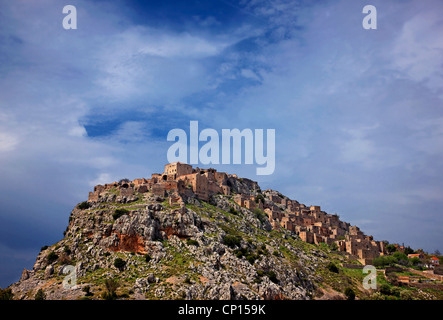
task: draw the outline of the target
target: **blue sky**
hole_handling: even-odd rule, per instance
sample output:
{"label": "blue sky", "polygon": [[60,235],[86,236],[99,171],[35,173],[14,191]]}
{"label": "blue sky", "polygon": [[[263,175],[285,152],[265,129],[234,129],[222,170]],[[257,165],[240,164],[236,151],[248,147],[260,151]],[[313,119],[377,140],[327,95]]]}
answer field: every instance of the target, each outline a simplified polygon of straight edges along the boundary
{"label": "blue sky", "polygon": [[[0,2],[0,283],[3,288],[18,279],[24,267],[31,269],[40,247],[60,240],[68,222],[69,213],[77,203],[85,200],[95,184],[111,182],[124,177],[135,179],[162,171],[170,143],[166,141],[166,134],[173,128],[188,129],[190,120],[198,120],[200,128],[276,129],[276,170],[271,176],[255,176],[255,165],[218,165],[212,167],[258,181],[262,188],[271,188],[308,205],[321,205],[323,210],[334,213],[379,240],[402,243],[429,251],[442,250],[443,138],[443,37],[443,3],[437,0],[341,1],[248,0],[188,1],[100,1],[13,0]],[[364,30],[362,8],[367,4],[375,5],[378,13],[378,30]],[[62,8],[68,4],[77,6],[78,30],[64,30]]]}

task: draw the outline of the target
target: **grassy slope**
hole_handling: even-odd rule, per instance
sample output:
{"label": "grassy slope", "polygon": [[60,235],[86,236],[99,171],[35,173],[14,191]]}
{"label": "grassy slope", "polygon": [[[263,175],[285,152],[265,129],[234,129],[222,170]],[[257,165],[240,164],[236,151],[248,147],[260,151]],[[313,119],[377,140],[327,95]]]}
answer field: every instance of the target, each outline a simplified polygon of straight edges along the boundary
{"label": "grassy slope", "polygon": [[[386,279],[382,271],[377,272],[377,283],[379,287],[385,283],[391,290],[392,294],[388,295],[381,294],[375,290],[365,290],[362,285],[363,278],[366,276],[361,269],[349,269],[341,267],[341,263],[353,263],[342,253],[333,251],[326,245],[317,246],[303,242],[290,235],[288,231],[272,231],[268,232],[259,228],[254,228],[254,233],[246,233],[240,230],[238,226],[243,218],[241,213],[234,213],[226,212],[210,204],[203,202],[203,207],[188,204],[187,207],[206,219],[216,224],[228,234],[240,237],[250,243],[254,249],[247,253],[258,259],[262,255],[275,255],[296,268],[299,266],[300,260],[287,246],[301,249],[306,255],[311,255],[313,251],[319,251],[328,257],[326,261],[334,263],[338,268],[338,273],[329,270],[326,263],[316,267],[317,278],[315,282],[318,287],[343,293],[346,288],[352,288],[358,299],[384,299],[417,298],[422,299],[434,297],[443,299],[441,291],[431,289],[401,288],[392,286]],[[136,279],[144,275],[153,274],[159,281],[145,293],[146,298],[155,299],[155,291],[164,290],[164,297],[172,299],[180,299],[184,298],[183,294],[174,290],[174,284],[179,283],[186,286],[206,281],[200,275],[192,271],[191,264],[196,265],[201,262],[195,260],[191,252],[193,245],[188,245],[184,239],[183,244],[180,248],[171,245],[166,241],[161,241],[167,253],[167,257],[161,260],[161,267],[146,261],[145,256],[127,252],[121,252],[111,253],[106,259],[114,260],[118,257],[130,262],[124,272],[112,269],[98,269],[87,272],[86,276],[78,279],[79,284],[87,284],[91,286],[91,290],[97,299],[105,289],[104,283],[106,279],[113,278],[119,282],[117,295],[124,298],[130,297]],[[124,208],[131,210],[144,203],[141,199],[135,203],[125,204],[109,204],[109,208]],[[69,239],[64,239],[48,248],[54,250],[69,243]],[[57,275],[54,279],[56,283],[61,284],[64,275]],[[217,233],[206,233],[206,237],[218,237]],[[172,209],[166,201],[162,205],[167,209]],[[320,289],[313,297],[318,298],[320,294]],[[92,216],[95,210],[87,210]],[[75,260],[70,262],[75,265]],[[42,278],[44,272],[40,272]],[[278,245],[268,245],[278,243]]]}

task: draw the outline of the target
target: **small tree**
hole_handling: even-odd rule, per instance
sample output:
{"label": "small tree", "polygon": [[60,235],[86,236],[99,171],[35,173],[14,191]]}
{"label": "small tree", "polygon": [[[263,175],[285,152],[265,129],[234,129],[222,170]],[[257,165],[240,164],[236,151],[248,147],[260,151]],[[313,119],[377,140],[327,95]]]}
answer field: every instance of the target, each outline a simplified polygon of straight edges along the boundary
{"label": "small tree", "polygon": [[409,262],[408,258],[406,254],[402,252],[395,252],[392,256],[392,257],[397,260],[393,262],[398,264],[405,265],[405,266],[409,264]]}
{"label": "small tree", "polygon": [[91,207],[91,204],[87,201],[83,201],[85,202],[82,202],[77,205],[78,209],[83,210],[87,209]]}
{"label": "small tree", "polygon": [[421,260],[417,257],[412,258],[410,261],[412,264],[412,265],[416,266],[420,264],[421,262]]}
{"label": "small tree", "polygon": [[123,270],[126,264],[126,261],[120,258],[116,258],[114,261],[114,266],[121,271]]}
{"label": "small tree", "polygon": [[267,215],[263,212],[264,211],[258,208],[257,208],[253,210],[253,212],[256,218],[259,219],[262,224],[264,224],[267,219],[268,219]]}
{"label": "small tree", "polygon": [[90,296],[94,295],[90,292],[90,287],[89,285],[84,287],[83,286],[82,291],[85,292],[85,296]]}
{"label": "small tree", "polygon": [[331,262],[327,265],[327,269],[332,272],[337,273],[339,273],[339,270],[336,265],[332,262]]}
{"label": "small tree", "polygon": [[386,251],[387,249],[388,253],[392,253],[396,251],[397,249],[397,248],[394,244],[390,244],[386,246]]}
{"label": "small tree", "polygon": [[0,300],[12,300],[13,298],[13,294],[11,288],[7,288],[3,289],[0,288]]}
{"label": "small tree", "polygon": [[275,272],[271,270],[272,271],[267,272],[266,275],[268,276],[269,280],[277,284],[279,283],[279,281],[277,277]]}
{"label": "small tree", "polygon": [[262,204],[265,200],[263,195],[262,194],[258,194],[255,199],[255,202],[258,203],[259,203],[259,200],[263,201],[262,202]]}
{"label": "small tree", "polygon": [[346,288],[344,292],[347,298],[347,300],[355,300],[355,293],[352,288],[348,288],[350,287]]}
{"label": "small tree", "polygon": [[106,279],[105,282],[105,287],[106,291],[102,294],[102,298],[106,300],[115,300],[117,297],[116,291],[118,287],[118,282],[113,279]]}
{"label": "small tree", "polygon": [[42,289],[40,288],[37,292],[34,297],[35,300],[44,300],[46,299],[46,295]]}
{"label": "small tree", "polygon": [[413,300],[413,293],[408,290],[404,289],[406,290],[401,290],[400,293],[400,299],[403,300]]}
{"label": "small tree", "polygon": [[380,287],[380,293],[384,294],[385,295],[390,295],[391,293],[391,289],[389,285],[387,284],[382,284]]}
{"label": "small tree", "polygon": [[64,247],[64,253],[68,255],[70,255],[72,252],[68,246],[66,244]]}
{"label": "small tree", "polygon": [[237,246],[240,246],[241,240],[242,239],[238,236],[230,235],[226,235],[223,237],[223,241],[226,246],[233,248]]}
{"label": "small tree", "polygon": [[120,209],[115,209],[115,213],[114,211],[113,216],[114,220],[116,220],[120,217],[130,212],[128,210],[123,208],[118,208]]}
{"label": "small tree", "polygon": [[49,264],[50,263],[51,263],[57,260],[58,259],[58,255],[55,252],[51,251],[47,256],[46,258]]}
{"label": "small tree", "polygon": [[246,257],[246,259],[252,266],[254,263],[259,257],[258,255],[254,254],[250,253],[252,254],[248,254]]}
{"label": "small tree", "polygon": [[186,243],[187,243],[188,246],[192,245],[198,247],[199,245],[198,241],[193,239],[187,239]]}

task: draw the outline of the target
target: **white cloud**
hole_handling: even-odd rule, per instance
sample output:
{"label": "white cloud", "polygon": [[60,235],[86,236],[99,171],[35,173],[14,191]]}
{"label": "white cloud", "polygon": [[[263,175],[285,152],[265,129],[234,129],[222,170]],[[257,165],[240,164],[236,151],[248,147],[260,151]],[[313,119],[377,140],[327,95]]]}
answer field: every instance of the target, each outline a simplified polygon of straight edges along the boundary
{"label": "white cloud", "polygon": [[87,134],[86,130],[83,126],[77,125],[79,126],[75,126],[69,129],[68,133],[70,136],[79,137],[83,137],[87,136]]}
{"label": "white cloud", "polygon": [[109,143],[115,142],[124,143],[129,143],[133,144],[146,143],[148,139],[148,133],[149,129],[145,122],[135,121],[127,121],[122,123],[115,133],[110,136],[105,138],[104,141],[107,141]]}
{"label": "white cloud", "polygon": [[[84,200],[87,195],[85,188],[114,181],[118,177],[139,178],[161,170],[166,158],[166,138],[160,142],[150,139],[144,121],[125,121],[107,138],[87,138],[81,119],[99,108],[103,115],[112,114],[115,108],[128,112],[141,105],[150,114],[197,119],[215,128],[276,128],[277,140],[276,174],[268,177],[257,177],[261,185],[286,191],[300,201],[313,204],[323,201],[343,215],[357,218],[376,211],[381,215],[389,213],[385,203],[402,204],[412,207],[425,201],[438,202],[442,189],[440,164],[442,128],[439,101],[426,97],[433,92],[412,91],[393,75],[393,69],[405,79],[422,82],[435,89],[441,85],[441,64],[442,32],[437,10],[412,13],[409,21],[405,23],[405,14],[395,4],[376,33],[361,33],[361,10],[352,11],[360,6],[345,0],[301,12],[297,1],[256,1],[244,7],[261,21],[255,25],[242,24],[231,34],[222,36],[142,27],[120,22],[122,18],[116,10],[100,10],[95,3],[83,2],[78,7],[82,19],[77,33],[68,33],[61,29],[61,9],[49,1],[49,12],[42,6],[24,0],[3,14],[8,18],[0,22],[0,29],[21,39],[15,48],[0,43],[0,52],[14,57],[0,79],[0,101],[1,115],[0,151],[8,154],[0,159],[0,179],[13,182],[4,186],[10,190],[14,187],[18,195],[37,194],[40,199]],[[225,169],[252,178],[255,167],[230,167]],[[255,47],[244,50],[231,45],[242,39],[252,39]],[[260,79],[260,85],[242,88],[242,78]],[[421,176],[425,167],[432,168],[436,182]],[[192,99],[193,94],[199,97],[208,90],[213,90],[206,99]],[[406,183],[401,179],[405,166],[409,166]],[[394,220],[400,215],[393,211],[388,218]],[[225,88],[219,87],[232,80],[234,84]],[[303,29],[293,28],[303,20]],[[389,158],[379,151],[390,151]],[[205,23],[217,25],[209,18]],[[395,162],[399,171],[391,170]],[[162,125],[165,129],[170,124],[166,121]],[[390,183],[381,185],[379,179]]]}
{"label": "white cloud", "polygon": [[[226,43],[219,41],[215,41],[212,39],[206,39],[192,35],[188,33],[182,34],[178,34],[164,35],[162,31],[161,34],[153,39],[152,32],[159,33],[151,29],[147,29],[140,32],[139,36],[141,41],[140,46],[139,53],[148,55],[172,58],[203,58],[213,56],[219,53],[231,43]],[[125,32],[132,32],[130,30]]]}
{"label": "white cloud", "polygon": [[0,152],[7,152],[12,151],[16,148],[19,143],[19,141],[18,137],[17,137],[12,134],[4,132],[0,132]]}
{"label": "white cloud", "polygon": [[133,28],[129,28],[117,34],[110,36],[105,46],[99,49],[95,59],[99,62],[100,73],[96,79],[96,83],[107,92],[108,96],[113,96],[117,99],[125,99],[142,96],[152,103],[176,102],[187,95],[206,89],[210,87],[209,77],[212,72],[203,66],[200,60],[218,55],[225,48],[235,42],[237,38],[205,38],[187,33],[172,33],[161,30],[138,26]]}
{"label": "white cloud", "polygon": [[[406,76],[414,81],[420,82],[424,81],[431,89],[443,89],[443,38],[435,35],[438,34],[443,34],[443,19],[439,10],[431,3],[423,10],[418,12],[409,20],[404,23],[400,34],[394,43],[392,51],[392,62],[394,66]],[[438,8],[442,3],[434,3]]]}
{"label": "white cloud", "polygon": [[380,154],[377,149],[376,142],[369,138],[368,135],[379,127],[378,123],[370,126],[354,128],[346,128],[342,130],[347,136],[336,145],[342,150],[340,156],[343,162],[351,162],[360,164],[364,166],[380,166],[382,163],[376,153]]}
{"label": "white cloud", "polygon": [[111,174],[107,173],[100,173],[98,177],[90,181],[89,182],[89,186],[92,187],[96,186],[97,185],[102,185],[113,182]]}
{"label": "white cloud", "polygon": [[260,79],[255,72],[249,69],[242,69],[241,71],[241,75],[246,78],[248,78],[253,80],[260,81]]}

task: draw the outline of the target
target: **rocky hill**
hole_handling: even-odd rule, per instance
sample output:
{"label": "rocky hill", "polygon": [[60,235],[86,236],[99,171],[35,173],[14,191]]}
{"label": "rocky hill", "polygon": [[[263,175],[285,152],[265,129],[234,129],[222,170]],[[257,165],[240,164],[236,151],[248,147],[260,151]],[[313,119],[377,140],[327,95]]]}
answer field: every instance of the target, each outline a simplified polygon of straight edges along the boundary
{"label": "rocky hill", "polygon": [[360,297],[367,295],[361,284],[361,269],[356,277],[354,270],[347,271],[340,265],[358,262],[344,252],[337,251],[325,244],[317,245],[304,242],[294,232],[284,229],[274,230],[262,209],[251,210],[240,206],[234,201],[235,194],[247,192],[267,202],[273,191],[262,192],[256,183],[250,180],[230,177],[230,194],[219,193],[212,195],[205,201],[189,194],[178,204],[166,193],[162,196],[147,190],[122,191],[121,187],[129,182],[122,181],[102,194],[94,201],[86,201],[79,204],[72,210],[64,238],[55,244],[42,248],[32,270],[24,270],[20,281],[10,286],[14,299],[214,299],[345,299],[345,289],[351,288]]}

